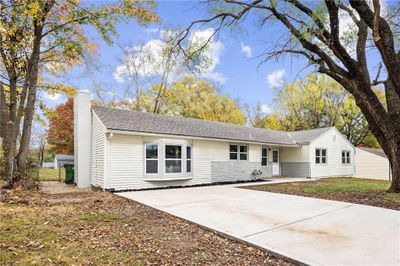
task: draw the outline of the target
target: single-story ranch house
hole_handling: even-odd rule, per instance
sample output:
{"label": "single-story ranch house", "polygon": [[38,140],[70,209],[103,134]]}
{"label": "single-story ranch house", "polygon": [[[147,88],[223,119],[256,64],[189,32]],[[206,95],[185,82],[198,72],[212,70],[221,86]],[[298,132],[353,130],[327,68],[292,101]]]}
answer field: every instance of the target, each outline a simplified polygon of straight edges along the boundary
{"label": "single-story ranch house", "polygon": [[74,100],[75,170],[75,181],[79,188],[93,186],[112,191],[206,184],[218,182],[229,182],[275,176],[316,177],[339,176],[354,176],[354,147],[335,127],[292,132],[274,131],[203,120],[159,115],[155,114],[91,106],[91,98],[88,93],[78,92]]}

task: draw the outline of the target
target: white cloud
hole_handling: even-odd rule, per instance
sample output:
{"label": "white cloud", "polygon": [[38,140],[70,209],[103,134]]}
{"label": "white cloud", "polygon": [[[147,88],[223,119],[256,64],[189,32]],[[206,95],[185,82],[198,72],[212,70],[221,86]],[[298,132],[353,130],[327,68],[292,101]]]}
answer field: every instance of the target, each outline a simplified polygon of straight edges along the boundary
{"label": "white cloud", "polygon": [[274,71],[266,77],[268,83],[270,87],[277,87],[283,84],[283,78],[285,74],[285,70],[283,69],[278,70]]}
{"label": "white cloud", "polygon": [[157,28],[147,28],[146,27],[145,32],[154,34],[159,32],[160,30]]}
{"label": "white cloud", "polygon": [[261,107],[260,111],[265,114],[268,114],[272,112],[272,110],[267,104],[263,104],[259,107]]}
{"label": "white cloud", "polygon": [[201,78],[203,78],[211,80],[220,84],[225,84],[226,82],[226,78],[222,73],[216,72],[208,72],[200,75]]}
{"label": "white cloud", "polygon": [[[113,74],[116,81],[120,83],[125,82],[125,80],[131,78],[132,74],[136,74],[143,78],[152,78],[159,77],[163,75],[164,66],[170,62],[171,58],[167,57],[164,49],[168,47],[167,41],[174,37],[180,31],[159,30],[159,39],[152,39],[145,43],[131,47],[125,47],[121,66],[117,66]],[[189,38],[187,45],[192,47],[192,49],[201,48],[208,42],[208,43],[200,56],[196,66],[198,76],[213,80],[222,83],[226,80],[223,74],[214,71],[216,67],[220,62],[220,56],[224,47],[222,43],[214,39],[214,29],[208,28],[209,29],[194,31]],[[172,58],[177,64],[168,64],[171,69],[168,79],[171,81],[177,78],[190,74],[188,68],[183,67],[185,59],[181,52],[177,52]]]}
{"label": "white cloud", "polygon": [[252,56],[252,48],[250,46],[246,45],[245,46],[243,42],[241,42],[241,50],[244,55],[248,58],[251,58]]}

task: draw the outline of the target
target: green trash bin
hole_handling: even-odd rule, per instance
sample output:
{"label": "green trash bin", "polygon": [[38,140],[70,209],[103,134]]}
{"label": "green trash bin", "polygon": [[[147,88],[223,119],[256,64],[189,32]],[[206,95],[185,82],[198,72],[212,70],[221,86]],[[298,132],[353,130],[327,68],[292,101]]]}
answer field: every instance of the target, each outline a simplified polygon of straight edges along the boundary
{"label": "green trash bin", "polygon": [[66,164],[64,165],[66,176],[65,174],[66,179],[65,177],[65,183],[69,184],[73,184],[74,182],[74,165],[72,164]]}

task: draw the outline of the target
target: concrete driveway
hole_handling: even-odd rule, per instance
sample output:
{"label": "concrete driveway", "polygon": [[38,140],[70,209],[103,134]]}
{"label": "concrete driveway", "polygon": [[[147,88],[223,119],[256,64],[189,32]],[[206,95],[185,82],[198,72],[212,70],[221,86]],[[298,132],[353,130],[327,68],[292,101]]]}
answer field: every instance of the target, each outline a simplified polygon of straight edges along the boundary
{"label": "concrete driveway", "polygon": [[340,202],[237,188],[242,185],[222,185],[214,186],[185,188],[117,193],[120,195],[220,232],[305,263],[315,265],[400,265],[400,212],[386,209]]}

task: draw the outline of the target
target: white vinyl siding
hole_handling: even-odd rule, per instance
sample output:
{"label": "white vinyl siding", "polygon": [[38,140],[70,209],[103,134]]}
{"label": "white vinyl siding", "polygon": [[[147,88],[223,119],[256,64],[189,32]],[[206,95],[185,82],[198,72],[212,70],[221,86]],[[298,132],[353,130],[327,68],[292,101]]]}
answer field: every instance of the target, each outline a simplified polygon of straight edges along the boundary
{"label": "white vinyl siding", "polygon": [[296,147],[295,148],[289,147],[284,147],[280,148],[280,161],[283,162],[288,162],[292,163],[297,162],[309,162],[310,160],[310,149],[309,145],[302,145],[300,148]]}
{"label": "white vinyl siding", "polygon": [[[217,141],[192,140],[188,141],[181,139],[133,136],[135,135],[130,135],[114,134],[109,143],[108,175],[107,182],[107,189],[122,190],[150,188],[174,186],[186,186],[198,184],[205,184],[211,182],[211,161],[229,161],[229,156],[227,152],[230,143]],[[192,173],[188,176],[182,173],[163,175],[163,170],[160,170],[160,174],[159,179],[168,178],[166,181],[151,181],[152,175],[145,176],[144,169],[145,164],[144,159],[144,143],[162,143],[166,144],[175,143],[184,145],[190,145],[192,148],[192,157],[191,161],[192,167]],[[175,177],[180,178],[189,177],[186,180],[171,180]],[[158,154],[161,154],[161,144],[159,144],[160,149]],[[186,163],[182,165],[186,170]],[[182,158],[186,158],[185,152]],[[164,163],[160,161],[161,166]]]}
{"label": "white vinyl siding", "polygon": [[144,169],[144,151],[142,139],[140,136],[134,136],[113,134],[113,136],[109,141],[108,171],[108,177],[106,182],[107,186],[107,189],[123,190],[124,189],[131,189],[142,186]]}
{"label": "white vinyl siding", "polygon": [[92,128],[91,133],[92,131],[91,143],[92,141],[91,148],[92,146],[91,153],[91,185],[98,187],[104,187],[104,175],[105,167],[104,169],[105,153],[105,143],[106,141],[105,136],[106,128],[95,114],[93,112],[92,117]]}
{"label": "white vinyl siding", "polygon": [[355,176],[359,178],[389,180],[389,174],[390,168],[388,159],[374,154],[361,149],[356,148],[355,163],[355,169],[356,171]]}
{"label": "white vinyl siding", "polygon": [[[352,159],[354,155],[354,148],[336,128],[332,128],[316,139],[309,145],[310,149],[311,177],[322,177],[349,176],[354,176],[354,160]],[[315,159],[315,149],[327,149],[326,160],[326,164],[316,164]],[[344,150],[350,151],[350,164],[342,164],[342,160],[341,152]]]}

